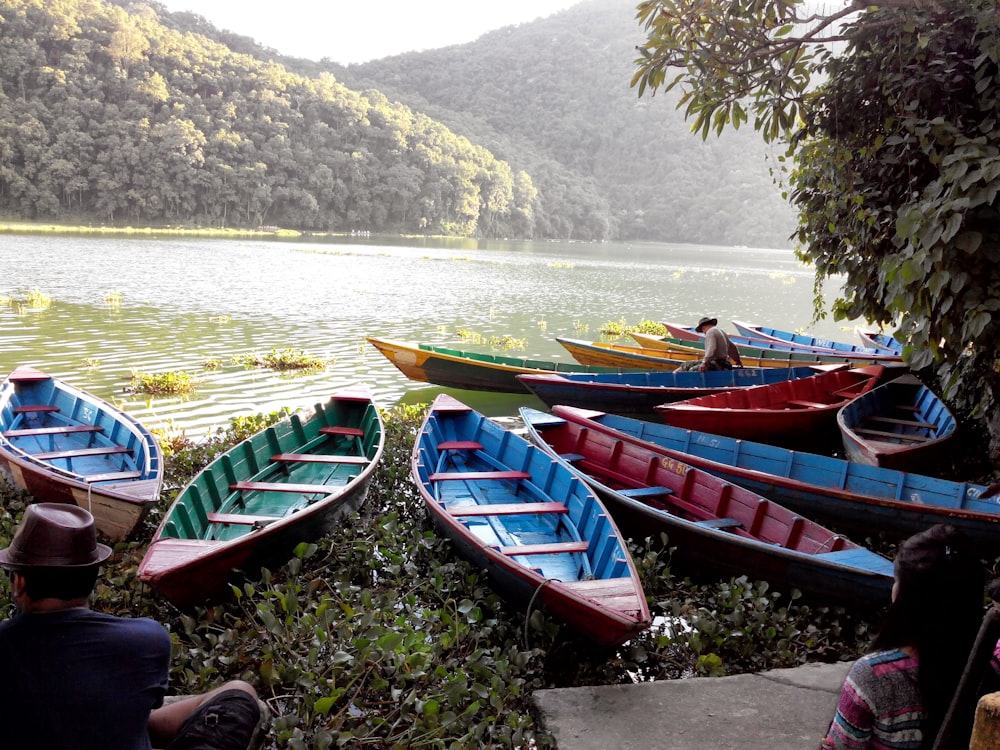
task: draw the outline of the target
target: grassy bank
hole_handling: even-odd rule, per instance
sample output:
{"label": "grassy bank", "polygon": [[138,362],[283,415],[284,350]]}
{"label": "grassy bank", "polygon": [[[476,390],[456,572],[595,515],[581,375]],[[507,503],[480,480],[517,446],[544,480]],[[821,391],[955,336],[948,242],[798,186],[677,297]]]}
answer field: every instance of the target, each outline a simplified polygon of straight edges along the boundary
{"label": "grassy bank", "polygon": [[[131,616],[154,616],[171,630],[175,651],[171,684],[176,693],[198,692],[228,678],[242,677],[255,684],[275,716],[267,747],[322,748],[350,745],[376,748],[459,747],[552,747],[554,741],[539,727],[530,698],[535,689],[578,685],[613,684],[745,672],[853,656],[867,642],[868,622],[837,609],[780,605],[776,592],[742,579],[699,586],[672,573],[669,553],[654,539],[632,547],[658,627],[617,650],[598,650],[538,610],[527,614],[507,608],[477,571],[455,557],[449,544],[434,535],[409,475],[409,455],[424,407],[399,406],[385,413],[389,435],[386,453],[361,514],[346,521],[338,534],[314,544],[303,544],[284,568],[236,588],[230,602],[184,614],[163,603],[136,581],[135,573],[146,543],[174,491],[221,450],[277,417],[241,418],[197,444],[175,439],[165,446],[170,490],[136,542],[120,545],[106,567],[94,599],[95,609]],[[27,497],[0,482],[0,545],[6,547]],[[5,617],[14,613],[6,585],[0,592]]]}

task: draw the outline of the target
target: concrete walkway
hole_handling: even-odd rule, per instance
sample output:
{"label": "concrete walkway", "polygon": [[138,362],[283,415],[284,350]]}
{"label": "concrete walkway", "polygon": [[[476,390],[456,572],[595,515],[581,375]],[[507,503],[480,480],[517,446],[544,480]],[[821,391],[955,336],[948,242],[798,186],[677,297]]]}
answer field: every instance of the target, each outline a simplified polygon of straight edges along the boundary
{"label": "concrete walkway", "polygon": [[533,698],[541,713],[544,727],[555,736],[559,750],[778,750],[811,750],[817,748],[834,714],[840,691],[851,662],[832,664],[809,664],[795,668],[717,678],[697,678],[631,685],[567,688],[536,691]]}

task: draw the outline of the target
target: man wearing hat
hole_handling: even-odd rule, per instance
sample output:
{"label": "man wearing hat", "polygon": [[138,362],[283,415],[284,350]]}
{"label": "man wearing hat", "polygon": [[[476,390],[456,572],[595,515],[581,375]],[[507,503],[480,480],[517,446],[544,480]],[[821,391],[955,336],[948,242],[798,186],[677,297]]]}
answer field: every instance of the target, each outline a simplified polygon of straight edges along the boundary
{"label": "man wearing hat", "polygon": [[742,361],[737,347],[731,343],[724,331],[717,327],[718,319],[705,316],[700,319],[694,330],[699,333],[704,335],[704,355],[702,359],[687,363],[680,368],[684,370],[692,370],[696,369],[700,372],[711,370],[732,370],[734,365],[742,368]]}
{"label": "man wearing hat", "polygon": [[123,618],[93,611],[88,605],[101,563],[109,557],[111,548],[97,542],[92,514],[74,505],[58,503],[29,504],[9,546],[0,550],[0,565],[10,573],[12,597],[20,613],[0,625],[0,663],[4,666],[0,689],[0,745],[5,748],[147,750],[153,747],[246,749],[260,717],[256,694],[250,684],[236,680],[208,693],[165,705],[172,641],[163,626],[149,618]]}

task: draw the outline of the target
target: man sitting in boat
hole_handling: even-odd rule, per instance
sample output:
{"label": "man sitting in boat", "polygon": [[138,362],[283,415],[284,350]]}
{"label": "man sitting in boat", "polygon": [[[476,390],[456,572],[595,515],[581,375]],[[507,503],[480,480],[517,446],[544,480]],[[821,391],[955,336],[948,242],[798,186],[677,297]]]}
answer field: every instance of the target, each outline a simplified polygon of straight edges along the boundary
{"label": "man sitting in boat", "polygon": [[717,327],[717,318],[701,317],[694,331],[704,335],[704,357],[681,366],[681,370],[689,371],[696,369],[700,372],[705,372],[711,370],[731,370],[734,366],[743,367],[742,361],[737,347],[731,343],[724,331]]}
{"label": "man sitting in boat", "polygon": [[92,611],[88,604],[101,564],[111,555],[110,547],[97,542],[93,516],[78,506],[59,503],[29,504],[9,546],[0,550],[0,565],[10,573],[11,595],[20,613],[0,625],[0,661],[5,667],[5,677],[0,683],[0,721],[3,725],[5,749],[50,748],[147,750],[153,747],[241,750],[256,742],[261,713],[254,687],[243,681],[231,681],[210,692],[164,705],[172,643],[165,627],[149,618],[125,618]]}

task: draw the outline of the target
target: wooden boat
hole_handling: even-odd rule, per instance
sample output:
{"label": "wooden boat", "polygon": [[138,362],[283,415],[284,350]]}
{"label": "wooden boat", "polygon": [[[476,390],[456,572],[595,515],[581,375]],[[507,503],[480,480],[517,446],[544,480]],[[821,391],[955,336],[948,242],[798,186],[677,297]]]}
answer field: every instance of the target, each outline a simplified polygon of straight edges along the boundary
{"label": "wooden boat", "polygon": [[442,347],[369,337],[368,341],[402,372],[409,379],[453,388],[510,393],[527,393],[526,388],[515,378],[519,373],[615,373],[624,371],[619,367],[594,367],[581,365],[574,362],[556,362],[459,351]]}
{"label": "wooden boat", "polygon": [[937,523],[949,523],[960,529],[987,560],[1000,556],[1000,497],[993,497],[1000,487],[953,481],[861,464],[827,456],[798,451],[592,410],[558,405],[552,408],[554,414],[591,430],[602,430],[628,440],[654,444],[664,450],[666,454],[773,500],[812,519],[833,525],[836,529],[857,535],[882,534],[893,540],[902,540]]}
{"label": "wooden boat", "polygon": [[754,325],[739,321],[732,321],[735,328],[745,337],[764,340],[810,351],[834,351],[854,355],[858,354],[865,355],[900,357],[897,353],[887,352],[876,347],[862,347],[825,338],[810,336],[763,326]]}
{"label": "wooden boat", "polygon": [[[795,362],[809,362],[818,359],[828,362],[842,362],[852,366],[862,366],[881,363],[901,363],[901,357],[882,351],[872,351],[868,353],[815,349],[811,351],[807,349],[772,341],[754,340],[739,336],[730,336],[730,344],[739,355],[741,361],[768,361],[777,357]],[[630,334],[643,349],[665,351],[669,357],[679,353],[696,353],[699,358],[704,356],[704,340],[695,341],[637,333]]]}
{"label": "wooden boat", "polygon": [[[590,342],[558,337],[556,341],[571,353],[574,359],[581,364],[596,366],[628,368],[643,370],[674,370],[682,365],[703,358],[703,351],[695,348],[663,350],[649,349],[602,342]],[[740,355],[745,367],[798,367],[810,365],[843,364],[843,357],[815,355],[803,352],[789,352],[769,351],[758,357]],[[860,366],[866,363],[856,363]]]}
{"label": "wooden boat", "polygon": [[650,625],[650,612],[627,546],[598,497],[570,469],[549,457],[545,452],[444,393],[433,401],[413,448],[412,473],[436,530],[455,544],[460,555],[488,572],[499,594],[525,609],[535,600],[556,617],[600,645],[613,646],[624,642]]}
{"label": "wooden boat", "polygon": [[837,414],[837,424],[840,429],[846,455],[850,461],[872,465],[903,470],[910,470],[931,465],[938,460],[956,432],[956,420],[944,402],[914,375],[908,374],[880,385],[847,404]]}
{"label": "wooden boat", "polygon": [[732,370],[700,372],[662,371],[627,373],[587,374],[524,374],[516,376],[525,387],[547,405],[567,404],[619,413],[639,415],[645,418],[656,418],[654,407],[660,404],[736,389],[811,376],[820,371],[813,367],[794,368],[737,368]]}
{"label": "wooden boat", "polygon": [[[763,348],[796,351],[803,351],[821,354],[839,353],[855,356],[860,359],[867,357],[897,360],[901,359],[898,354],[881,348],[843,344],[842,346],[851,348],[833,349],[821,346],[812,346],[801,343],[782,342],[736,334],[727,334],[732,344],[738,347]],[[666,323],[669,337],[683,341],[704,342],[704,335],[689,329]]]}
{"label": "wooden boat", "polygon": [[159,501],[163,477],[163,460],[159,444],[147,428],[125,413],[102,400],[30,366],[21,366],[14,369],[0,385],[0,469],[15,486],[29,492],[37,501],[73,503],[92,512],[98,532],[112,542],[126,540],[137,530],[151,507]]}
{"label": "wooden boat", "polygon": [[520,411],[530,439],[588,481],[604,501],[624,533],[637,538],[655,537],[664,532],[673,551],[672,561],[698,577],[741,576],[768,581],[789,595],[794,587],[810,598],[821,602],[860,606],[882,606],[888,603],[893,580],[892,562],[765,497],[695,468],[653,445],[634,442],[601,430],[593,430],[558,416],[523,407]]}
{"label": "wooden boat", "polygon": [[214,600],[226,592],[234,570],[252,574],[261,568],[284,563],[296,544],[318,538],[332,530],[342,516],[357,509],[363,501],[384,448],[384,433],[380,413],[365,387],[359,385],[336,394],[324,404],[317,404],[305,418],[296,413],[237,444],[202,470],[180,493],[167,511],[139,567],[138,578],[175,605],[184,608]]}
{"label": "wooden boat", "polygon": [[869,346],[901,355],[903,350],[903,343],[897,340],[892,335],[879,332],[866,330],[858,328],[856,331],[859,337],[866,346]]}
{"label": "wooden boat", "polygon": [[874,365],[862,368],[841,369],[795,380],[731,391],[657,406],[656,410],[661,420],[674,426],[802,449],[827,449],[837,442],[836,417],[841,406],[876,386],[886,374],[885,366]]}

